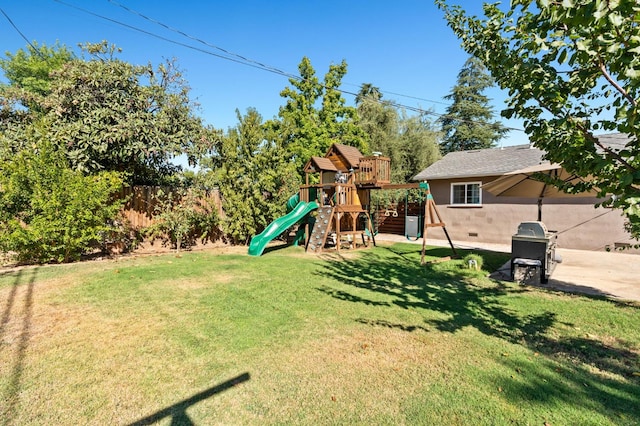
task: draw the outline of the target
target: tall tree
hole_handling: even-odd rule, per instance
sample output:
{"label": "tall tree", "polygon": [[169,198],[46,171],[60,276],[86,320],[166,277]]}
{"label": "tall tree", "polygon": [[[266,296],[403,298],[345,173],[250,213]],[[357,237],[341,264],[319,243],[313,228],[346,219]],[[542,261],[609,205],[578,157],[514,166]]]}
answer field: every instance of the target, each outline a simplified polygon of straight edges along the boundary
{"label": "tall tree", "polygon": [[363,84],[359,96],[357,107],[361,126],[369,138],[369,144],[372,150],[380,152],[391,159],[391,167],[392,171],[391,180],[395,183],[405,183],[413,176],[440,158],[438,142],[440,133],[424,116],[408,117],[405,113],[399,114],[397,109],[391,101],[381,101],[382,94],[373,86],[369,84]]}
{"label": "tall tree", "polygon": [[282,147],[286,150],[286,154],[295,164],[300,174],[305,163],[312,156],[322,156],[333,143],[340,143],[357,147],[364,153],[368,151],[365,134],[359,125],[356,109],[345,105],[345,101],[339,90],[342,79],[348,70],[345,60],[337,65],[331,65],[321,84],[309,59],[305,56],[299,65],[300,79],[291,78],[289,81],[292,87],[286,87],[280,94],[288,101],[279,110],[278,119],[271,120],[268,124],[272,131],[279,135]]}
{"label": "tall tree", "polygon": [[[590,180],[590,185],[565,186],[566,190],[581,191],[593,185],[600,190],[600,195],[616,194],[601,204],[621,208],[628,219],[628,226],[634,237],[640,237],[640,51],[640,27],[638,23],[638,2],[633,0],[610,1],[578,0],[567,1],[531,0],[512,1],[506,12],[497,5],[484,5],[485,18],[469,17],[461,7],[447,5],[441,0],[435,2],[445,13],[445,17],[467,51],[483,61],[501,88],[509,90],[508,108],[501,113],[506,117],[524,118],[525,130],[533,144],[546,152],[546,158],[563,165],[569,172]],[[629,135],[629,142],[622,148],[606,147],[595,133],[603,131],[615,131]]]}
{"label": "tall tree", "polygon": [[50,47],[44,44],[40,45],[35,42],[24,49],[20,49],[14,55],[10,52],[6,52],[6,58],[0,58],[0,65],[10,86],[23,89],[28,93],[44,96],[50,92],[51,72],[60,68],[66,63],[74,59],[75,55],[66,46],[58,44]]}
{"label": "tall tree", "polygon": [[396,160],[392,167],[396,170],[397,178],[399,182],[407,182],[414,176],[425,168],[437,161],[441,156],[438,144],[441,133],[435,128],[434,124],[423,115],[409,117],[403,116],[400,123],[400,130],[399,145],[401,154],[400,161]]}
{"label": "tall tree", "polygon": [[492,121],[494,113],[489,103],[490,99],[483,92],[495,84],[480,60],[472,56],[466,61],[458,75],[456,84],[452,89],[451,93],[443,98],[453,102],[447,109],[445,114],[440,120],[441,125],[444,135],[441,143],[442,151],[446,153],[454,151],[488,148],[493,147],[508,130],[498,122]]}
{"label": "tall tree", "polygon": [[282,153],[275,141],[269,138],[270,133],[263,124],[261,115],[254,109],[249,109],[244,116],[237,110],[238,125],[230,130],[221,140],[213,156],[203,163],[209,169],[215,183],[219,187],[223,200],[223,206],[226,216],[222,229],[233,243],[248,243],[251,236],[262,231],[271,221],[285,213],[287,199],[298,190],[298,182],[294,165]]}
{"label": "tall tree", "polygon": [[383,96],[378,87],[374,86],[370,83],[363,83],[358,93],[355,98],[355,102],[357,106],[361,104],[365,99],[370,99],[376,101],[380,100]]}
{"label": "tall tree", "polygon": [[[6,104],[14,116],[21,116],[20,126],[14,126],[4,134],[19,148],[35,123],[46,122],[49,141],[66,153],[73,169],[91,173],[103,170],[126,172],[131,183],[157,183],[177,170],[170,160],[176,155],[186,152],[194,158],[204,141],[202,121],[194,115],[194,107],[189,98],[187,85],[171,60],[155,69],[150,65],[138,66],[119,60],[115,56],[119,50],[105,42],[97,44],[86,44],[82,47],[90,59],[74,59],[62,62],[62,66],[52,67],[48,79],[41,76],[36,79],[24,78],[31,71],[19,65],[25,62],[23,54],[17,54],[9,58],[3,65],[5,69],[11,70],[13,89],[3,92],[11,97]],[[54,57],[67,57],[62,53],[45,52]],[[22,102],[29,92],[38,94],[29,98],[29,102]],[[21,110],[16,104],[27,106],[27,111]],[[25,81],[33,81],[33,85],[27,86]],[[48,67],[51,61],[44,61]]]}
{"label": "tall tree", "polygon": [[[0,66],[8,83],[0,85],[0,133],[7,139],[0,149],[4,149],[6,155],[13,156],[23,148],[29,145],[29,141],[32,137],[26,129],[44,109],[44,97],[50,94],[52,76],[51,72],[58,69],[76,57],[63,45],[57,44],[51,47],[34,42],[24,49],[20,49],[14,54],[7,52],[5,58],[0,58]],[[10,139],[11,143],[7,143]]]}

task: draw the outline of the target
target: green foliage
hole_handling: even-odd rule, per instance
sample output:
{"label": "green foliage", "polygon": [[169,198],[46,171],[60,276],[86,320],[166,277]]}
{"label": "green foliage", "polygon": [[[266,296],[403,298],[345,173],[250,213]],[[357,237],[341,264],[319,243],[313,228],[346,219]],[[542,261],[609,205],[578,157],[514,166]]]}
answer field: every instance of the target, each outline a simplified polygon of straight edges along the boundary
{"label": "green foliage", "polygon": [[116,172],[102,172],[88,177],[67,167],[65,158],[48,144],[42,143],[34,150],[23,150],[10,161],[2,160],[0,179],[0,251],[14,253],[19,262],[67,262],[75,260],[99,245],[105,233],[111,230],[111,225],[121,206],[121,201],[114,201],[112,196],[122,185],[122,180]]}
{"label": "green foliage", "polygon": [[[562,164],[568,171],[589,180],[594,187],[600,190],[600,195],[616,194],[602,204],[621,209],[628,220],[629,228],[636,239],[640,237],[640,127],[638,100],[640,96],[640,29],[638,22],[640,7],[636,1],[626,0],[617,1],[577,0],[559,2],[522,0],[512,1],[509,9],[503,12],[498,5],[484,5],[485,19],[470,17],[459,7],[446,5],[443,0],[437,0],[436,4],[444,11],[449,25],[460,39],[466,51],[482,60],[500,87],[509,90],[508,108],[501,113],[506,117],[524,118],[525,129],[533,144],[546,152],[547,159]],[[623,147],[604,146],[596,133],[613,131],[627,134],[630,141]]]}
{"label": "green foliage", "polygon": [[[32,90],[40,90],[42,96],[33,96],[25,103],[29,108],[25,111],[15,107],[4,113],[18,125],[7,127],[6,137],[16,146],[24,143],[24,135],[29,135],[29,128],[45,117],[50,124],[46,135],[58,148],[65,151],[72,168],[91,173],[104,170],[123,172],[127,174],[129,182],[135,184],[160,184],[179,169],[170,161],[175,155],[186,153],[193,162],[209,145],[207,138],[211,133],[206,132],[200,119],[193,115],[194,108],[188,96],[188,88],[174,62],[169,61],[155,69],[150,65],[133,65],[115,58],[116,48],[103,43],[87,44],[83,47],[90,59],[68,59],[63,66],[52,68],[47,82],[47,91],[30,86]],[[16,54],[5,61],[4,68],[10,70],[19,68],[24,54]],[[7,91],[7,102],[20,102],[26,91],[17,92]],[[66,58],[66,50],[61,49],[49,55]],[[14,85],[19,85],[22,80],[12,81]]]}
{"label": "green foliage", "polygon": [[466,150],[489,148],[493,147],[508,130],[498,122],[491,122],[493,115],[493,110],[489,104],[489,98],[482,93],[495,84],[482,62],[475,57],[471,57],[466,62],[458,75],[457,82],[445,99],[452,101],[452,105],[448,107],[445,115],[439,120],[444,134],[441,144],[443,153]]}
{"label": "green foliage", "polygon": [[359,124],[356,108],[345,106],[345,101],[338,89],[347,70],[347,65],[344,61],[337,65],[331,65],[321,84],[309,59],[304,57],[299,66],[300,79],[290,78],[289,82],[294,87],[287,87],[281,92],[281,96],[287,99],[286,105],[281,107],[278,114],[279,118],[269,121],[267,125],[272,133],[278,136],[278,144],[285,149],[285,155],[295,163],[298,172],[302,177],[304,164],[313,156],[323,156],[332,144],[339,143],[357,147],[363,154],[369,151],[365,134]]}
{"label": "green foliage", "polygon": [[399,182],[406,182],[422,170],[441,158],[440,150],[438,144],[438,139],[441,133],[432,125],[434,124],[423,115],[410,117],[402,116],[400,123],[400,132],[399,143],[395,151],[400,155],[395,155],[395,162],[392,162],[392,168],[397,169],[395,172]]}
{"label": "green foliage", "polygon": [[74,54],[63,45],[56,44],[52,47],[47,47],[45,44],[39,45],[35,42],[24,49],[20,49],[14,54],[6,51],[6,59],[0,59],[0,65],[10,85],[25,91],[25,96],[27,93],[43,96],[47,95],[50,91],[51,79],[51,72],[63,67],[63,65],[74,59]]}
{"label": "green foliage", "polygon": [[158,204],[156,210],[155,223],[144,232],[153,239],[160,237],[166,239],[175,247],[178,252],[183,248],[193,247],[197,240],[217,236],[220,217],[216,206],[206,193],[195,189],[175,188],[168,191],[159,191],[156,197]]}
{"label": "green foliage", "polygon": [[9,84],[0,84],[0,133],[3,139],[1,156],[10,153],[15,154],[26,147],[30,146],[29,142],[37,138],[36,134],[42,129],[32,129],[33,123],[39,121],[39,117],[45,108],[43,104],[45,95],[50,94],[52,71],[59,69],[74,58],[73,54],[64,46],[57,45],[50,47],[34,43],[23,50],[20,50],[14,54],[7,52],[5,58],[0,58],[0,65]]}
{"label": "green foliage", "polygon": [[364,84],[358,96],[357,112],[360,118],[360,125],[369,138],[369,144],[372,150],[380,152],[391,159],[392,174],[391,179],[393,183],[405,183],[422,170],[440,158],[440,153],[438,141],[440,134],[433,125],[424,115],[408,117],[405,113],[399,114],[392,102],[380,100],[382,96],[377,89],[369,84]]}
{"label": "green foliage", "polygon": [[274,219],[284,214],[287,199],[298,191],[299,182],[294,165],[281,147],[272,133],[262,122],[262,118],[255,109],[249,109],[244,117],[237,111],[239,124],[224,137],[214,155],[209,159],[208,166],[212,169],[213,180],[219,187],[222,197],[223,209],[225,213],[223,228],[224,233],[231,242],[246,244],[252,236],[260,232]]}
{"label": "green foliage", "polygon": [[463,258],[462,263],[464,267],[471,269],[481,270],[483,266],[483,257],[478,254],[473,253],[469,253]]}

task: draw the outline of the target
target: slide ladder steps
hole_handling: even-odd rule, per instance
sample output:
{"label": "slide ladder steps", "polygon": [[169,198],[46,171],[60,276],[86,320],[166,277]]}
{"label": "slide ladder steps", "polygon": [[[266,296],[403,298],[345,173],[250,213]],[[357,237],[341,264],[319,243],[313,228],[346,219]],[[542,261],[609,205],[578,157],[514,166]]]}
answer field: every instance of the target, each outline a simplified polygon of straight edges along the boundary
{"label": "slide ladder steps", "polygon": [[307,250],[318,253],[322,251],[326,242],[327,236],[331,228],[334,211],[333,207],[329,206],[323,206],[318,209],[315,224],[313,225],[313,229],[311,233],[307,248]]}

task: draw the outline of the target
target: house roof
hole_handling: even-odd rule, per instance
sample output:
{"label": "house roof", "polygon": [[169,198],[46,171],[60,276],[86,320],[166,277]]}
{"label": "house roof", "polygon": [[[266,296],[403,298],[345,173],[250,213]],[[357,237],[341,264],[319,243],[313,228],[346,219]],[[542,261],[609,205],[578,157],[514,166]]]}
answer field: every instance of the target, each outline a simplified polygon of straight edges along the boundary
{"label": "house roof", "polygon": [[614,133],[616,134],[597,135],[598,139],[602,144],[611,148],[615,150],[619,150],[625,147],[628,143],[632,141],[631,137],[627,134],[621,133]]}
{"label": "house roof", "polygon": [[[437,179],[467,178],[487,176],[496,176],[539,164],[543,162],[544,151],[527,144],[507,147],[453,152],[447,154],[440,160],[434,163],[413,177],[412,181],[419,181]],[[616,134],[597,135],[600,142],[604,145],[616,150],[620,150],[631,140],[627,134],[616,133]]]}
{"label": "house roof", "polygon": [[507,146],[509,147],[452,152],[447,154],[440,160],[434,163],[413,177],[412,180],[419,181],[434,179],[468,178],[470,177],[495,176],[538,164],[542,161],[543,151],[529,145]]}
{"label": "house roof", "polygon": [[[331,147],[334,149],[342,156],[351,168],[357,168],[359,164],[359,159],[363,157],[361,153],[358,148],[346,145],[336,143]],[[326,155],[329,156],[330,152]]]}
{"label": "house roof", "polygon": [[304,167],[305,172],[312,172],[329,171],[336,172],[337,169],[330,159],[322,157],[312,156],[308,163]]}

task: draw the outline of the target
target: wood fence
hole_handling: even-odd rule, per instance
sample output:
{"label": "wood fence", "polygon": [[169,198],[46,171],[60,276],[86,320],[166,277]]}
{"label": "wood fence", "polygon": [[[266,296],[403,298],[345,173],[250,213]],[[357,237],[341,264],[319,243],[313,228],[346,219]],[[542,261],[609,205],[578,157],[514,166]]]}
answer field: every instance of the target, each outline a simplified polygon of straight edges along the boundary
{"label": "wood fence", "polygon": [[[167,187],[147,186],[135,186],[133,187],[125,187],[120,190],[119,197],[126,200],[123,210],[123,217],[128,220],[132,227],[138,229],[148,227],[154,223],[154,216],[158,213],[157,208],[162,200],[166,200],[167,195],[171,189]],[[206,193],[206,199],[213,202],[219,214],[222,215],[222,205],[219,190],[215,189]]]}
{"label": "wood fence", "polygon": [[379,208],[375,213],[374,219],[376,222],[378,232],[401,235],[405,235],[405,215],[412,216],[422,216],[424,213],[424,203],[414,203],[410,202],[408,205],[408,210],[406,210],[406,205],[404,201],[400,201],[397,203]]}

